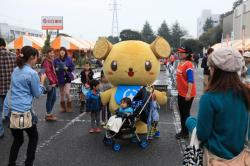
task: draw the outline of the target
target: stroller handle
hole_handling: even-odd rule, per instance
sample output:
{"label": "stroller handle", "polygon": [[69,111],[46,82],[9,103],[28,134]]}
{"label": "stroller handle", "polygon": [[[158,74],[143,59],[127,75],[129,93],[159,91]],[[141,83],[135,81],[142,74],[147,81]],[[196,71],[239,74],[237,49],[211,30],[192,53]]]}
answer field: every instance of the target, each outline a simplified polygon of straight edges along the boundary
{"label": "stroller handle", "polygon": [[146,87],[147,91],[151,92],[150,93],[150,94],[143,106],[139,113],[137,117],[138,119],[139,116],[145,108],[148,103],[150,100],[153,94],[155,89],[154,86],[155,85],[150,84],[152,85],[150,85]]}

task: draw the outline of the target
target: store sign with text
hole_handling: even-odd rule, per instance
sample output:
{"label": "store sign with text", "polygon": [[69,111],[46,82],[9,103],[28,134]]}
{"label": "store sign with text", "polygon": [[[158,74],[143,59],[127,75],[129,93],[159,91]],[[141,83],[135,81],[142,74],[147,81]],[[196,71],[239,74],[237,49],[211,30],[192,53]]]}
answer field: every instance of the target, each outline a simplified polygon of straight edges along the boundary
{"label": "store sign with text", "polygon": [[42,30],[63,30],[63,17],[61,16],[42,16],[41,21]]}

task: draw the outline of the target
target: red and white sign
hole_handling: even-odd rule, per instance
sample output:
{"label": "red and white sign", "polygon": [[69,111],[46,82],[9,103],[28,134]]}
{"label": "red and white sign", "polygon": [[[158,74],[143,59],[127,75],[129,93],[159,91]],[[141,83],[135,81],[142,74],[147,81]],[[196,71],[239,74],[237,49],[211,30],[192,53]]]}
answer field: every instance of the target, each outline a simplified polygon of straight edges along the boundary
{"label": "red and white sign", "polygon": [[63,30],[63,17],[61,16],[42,16],[41,22],[42,28],[42,30]]}

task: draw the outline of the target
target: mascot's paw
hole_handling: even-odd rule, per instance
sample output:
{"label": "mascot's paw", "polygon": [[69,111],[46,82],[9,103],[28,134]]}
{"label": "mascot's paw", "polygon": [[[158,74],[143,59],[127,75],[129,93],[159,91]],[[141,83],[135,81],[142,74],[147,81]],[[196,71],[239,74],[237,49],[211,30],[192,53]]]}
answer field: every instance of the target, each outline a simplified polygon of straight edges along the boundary
{"label": "mascot's paw", "polygon": [[139,120],[136,124],[136,133],[141,134],[146,134],[147,132],[147,124],[144,123],[140,121]]}
{"label": "mascot's paw", "polygon": [[163,105],[167,103],[167,97],[166,92],[155,91],[154,93],[156,97],[157,102],[161,105]]}

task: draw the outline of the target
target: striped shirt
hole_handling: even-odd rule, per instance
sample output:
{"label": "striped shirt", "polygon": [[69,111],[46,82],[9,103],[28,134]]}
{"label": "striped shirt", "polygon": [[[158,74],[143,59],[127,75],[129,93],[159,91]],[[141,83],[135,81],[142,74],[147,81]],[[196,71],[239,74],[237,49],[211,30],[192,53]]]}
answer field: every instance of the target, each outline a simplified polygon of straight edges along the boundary
{"label": "striped shirt", "polygon": [[11,75],[16,65],[16,56],[15,54],[8,51],[4,48],[0,48],[0,96],[5,96],[10,87],[11,79]]}

